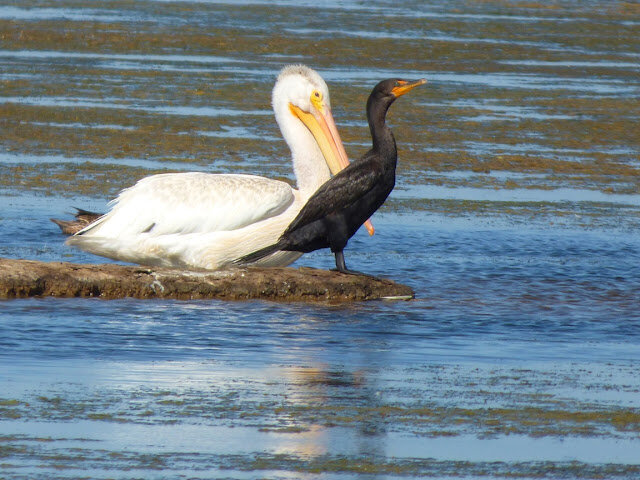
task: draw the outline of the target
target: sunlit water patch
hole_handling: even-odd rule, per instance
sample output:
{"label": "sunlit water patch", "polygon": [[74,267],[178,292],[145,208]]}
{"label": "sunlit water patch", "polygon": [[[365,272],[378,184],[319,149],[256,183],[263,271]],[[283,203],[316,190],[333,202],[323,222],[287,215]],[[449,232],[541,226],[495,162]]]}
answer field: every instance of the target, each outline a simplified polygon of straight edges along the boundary
{"label": "sunlit water patch", "polygon": [[287,30],[292,33],[305,35],[313,37],[320,36],[347,37],[352,37],[370,39],[393,39],[400,40],[409,38],[412,39],[433,42],[441,42],[487,44],[507,44],[511,46],[517,45],[531,47],[539,47],[546,49],[559,50],[559,45],[548,42],[536,42],[518,41],[511,39],[483,38],[477,38],[465,36],[435,35],[426,33],[422,30],[411,31],[407,30],[401,32],[393,31],[365,30],[313,29],[292,28]]}
{"label": "sunlit water patch", "polygon": [[[580,159],[579,155],[592,152],[594,150],[549,147],[538,143],[526,143],[504,144],[493,142],[486,142],[470,141],[465,143],[465,147],[475,151],[480,151],[484,153],[489,153],[497,155],[505,153],[535,153],[537,152],[552,155],[560,159]],[[603,146],[597,149],[598,152],[614,156],[632,156],[636,154],[632,149],[626,148],[618,148],[607,146]]]}
{"label": "sunlit water patch", "polygon": [[640,70],[640,65],[636,62],[617,62],[601,60],[603,61],[552,61],[530,60],[511,60],[501,62],[507,65],[513,65],[536,66],[551,67],[555,68],[560,67],[574,68],[574,67],[597,68],[616,68],[636,70]]}
{"label": "sunlit water patch", "polygon": [[[198,164],[194,162],[177,162],[135,158],[99,158],[89,159],[82,157],[66,157],[58,155],[39,156],[0,154],[0,161],[9,165],[25,165],[32,166],[48,164],[58,166],[71,165],[78,166],[94,164],[107,167],[111,166],[115,168],[121,166],[147,170],[188,171],[200,171],[205,172],[211,170],[211,165],[206,165]],[[217,167],[230,167],[232,162],[227,162],[217,161]],[[11,196],[11,202],[16,201],[16,197]],[[19,203],[26,202],[23,198]],[[67,198],[62,202],[68,202]],[[91,199],[92,203],[97,200]]]}
{"label": "sunlit water patch", "polygon": [[117,22],[126,19],[138,21],[145,21],[146,19],[137,14],[132,16],[132,12],[96,9],[78,8],[22,8],[10,6],[0,6],[0,19],[7,19],[19,21],[65,20],[82,21],[109,22]]}
{"label": "sunlit water patch", "polygon": [[103,60],[136,62],[167,63],[169,62],[176,63],[216,64],[243,63],[247,62],[228,57],[208,55],[184,55],[168,54],[164,55],[150,54],[113,54],[93,52],[63,52],[52,50],[42,50],[38,51],[30,50],[20,50],[16,51],[0,50],[0,58],[9,58],[35,60]]}
{"label": "sunlit water patch", "polygon": [[419,78],[424,77],[437,84],[448,84],[477,85],[493,88],[499,88],[556,91],[564,91],[581,92],[604,95],[637,94],[638,86],[629,84],[629,82],[621,80],[605,80],[589,78],[562,78],[538,74],[496,73],[480,73],[476,74],[448,72],[436,72],[429,70],[426,64],[424,70],[406,69],[407,70],[387,69],[372,70],[364,68],[350,71],[331,72],[325,76],[333,81],[365,81],[370,78],[387,78],[391,77],[404,78]]}
{"label": "sunlit water patch", "polygon": [[[203,131],[197,132],[199,135],[222,138],[234,138],[257,139],[264,141],[268,141],[272,142],[277,141],[281,141],[281,138],[266,135],[262,132],[260,132],[250,129],[242,127],[236,127],[222,126],[221,130],[217,131]],[[192,132],[185,132],[185,134],[192,134]]]}
{"label": "sunlit water patch", "polygon": [[563,188],[558,188],[542,190],[532,189],[520,189],[496,190],[481,188],[458,187],[453,188],[430,185],[412,185],[398,188],[393,195],[399,198],[433,198],[480,201],[525,202],[583,202],[606,203],[640,206],[640,195],[632,194],[609,194],[597,191]]}
{"label": "sunlit water patch", "polygon": [[130,126],[126,126],[114,124],[107,125],[101,124],[89,124],[89,125],[81,123],[66,123],[44,122],[31,122],[32,125],[45,126],[74,129],[80,128],[81,129],[86,128],[90,129],[125,130],[135,130],[137,127]]}
{"label": "sunlit water patch", "polygon": [[110,101],[94,101],[90,99],[86,99],[70,97],[66,98],[46,97],[0,97],[0,103],[16,104],[51,107],[72,108],[77,107],[84,108],[117,109],[156,113],[168,115],[217,117],[222,116],[240,116],[251,115],[253,116],[272,115],[272,112],[268,110],[253,110],[245,111],[219,107],[197,106],[153,106],[131,105],[124,99],[107,99]]}

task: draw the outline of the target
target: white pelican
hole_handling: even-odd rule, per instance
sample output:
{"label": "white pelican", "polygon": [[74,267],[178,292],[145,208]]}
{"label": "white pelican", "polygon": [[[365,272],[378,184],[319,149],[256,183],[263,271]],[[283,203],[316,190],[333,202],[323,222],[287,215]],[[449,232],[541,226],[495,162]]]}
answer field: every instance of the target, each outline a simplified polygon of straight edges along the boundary
{"label": "white pelican", "polygon": [[[110,204],[111,210],[70,237],[66,243],[88,252],[118,260],[146,265],[198,269],[220,269],[237,259],[276,242],[281,234],[296,216],[306,201],[322,184],[349,163],[331,113],[329,93],[325,82],[317,72],[303,65],[293,65],[284,68],[278,76],[272,95],[272,104],[279,127],[291,153],[298,189],[294,189],[287,183],[258,176],[238,174],[210,174],[197,172],[160,174],[143,178],[133,186],[124,190]],[[285,266],[296,260],[302,253],[281,251],[255,262],[261,266]]]}

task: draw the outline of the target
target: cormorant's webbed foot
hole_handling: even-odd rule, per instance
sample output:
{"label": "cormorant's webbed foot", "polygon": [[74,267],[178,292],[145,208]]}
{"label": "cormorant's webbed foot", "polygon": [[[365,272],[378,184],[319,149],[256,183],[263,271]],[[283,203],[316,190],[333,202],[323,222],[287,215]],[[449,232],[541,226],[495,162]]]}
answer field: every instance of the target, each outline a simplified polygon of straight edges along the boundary
{"label": "cormorant's webbed foot", "polygon": [[335,252],[336,268],[337,271],[345,274],[356,275],[371,277],[375,278],[374,276],[364,273],[357,271],[351,270],[346,267],[343,251]]}

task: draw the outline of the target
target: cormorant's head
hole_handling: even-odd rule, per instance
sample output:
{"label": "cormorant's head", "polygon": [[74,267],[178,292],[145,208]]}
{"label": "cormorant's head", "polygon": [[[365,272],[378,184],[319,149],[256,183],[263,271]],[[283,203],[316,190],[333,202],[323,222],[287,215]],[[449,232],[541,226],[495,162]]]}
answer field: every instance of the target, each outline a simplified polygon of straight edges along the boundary
{"label": "cormorant's head", "polygon": [[409,81],[401,79],[394,79],[381,80],[374,88],[371,95],[380,98],[389,97],[390,100],[394,100],[398,97],[408,92],[414,88],[427,82],[426,79],[422,79],[415,81]]}

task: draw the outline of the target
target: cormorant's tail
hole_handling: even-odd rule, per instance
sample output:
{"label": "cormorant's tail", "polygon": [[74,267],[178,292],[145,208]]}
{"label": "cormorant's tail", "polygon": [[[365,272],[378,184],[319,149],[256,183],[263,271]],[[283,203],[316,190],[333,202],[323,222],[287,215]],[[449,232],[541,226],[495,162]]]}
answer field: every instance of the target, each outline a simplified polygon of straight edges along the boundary
{"label": "cormorant's tail", "polygon": [[256,262],[280,250],[281,250],[281,245],[277,243],[258,250],[235,260],[231,263],[237,266],[246,266]]}

